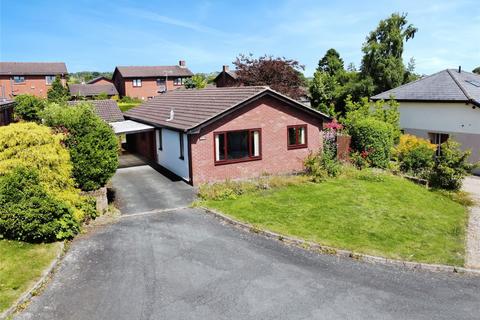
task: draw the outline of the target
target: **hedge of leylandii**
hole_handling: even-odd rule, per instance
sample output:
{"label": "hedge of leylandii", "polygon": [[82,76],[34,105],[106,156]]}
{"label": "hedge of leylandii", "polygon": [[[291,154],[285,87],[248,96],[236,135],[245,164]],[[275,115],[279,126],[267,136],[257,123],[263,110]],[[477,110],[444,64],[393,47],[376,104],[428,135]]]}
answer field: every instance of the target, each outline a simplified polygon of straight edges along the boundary
{"label": "hedge of leylandii", "polygon": [[382,168],[386,168],[389,163],[392,149],[394,145],[394,139],[393,134],[394,130],[391,124],[390,124],[371,117],[363,119],[359,119],[350,123],[348,131],[352,138],[351,143],[353,149],[361,152],[370,165]]}
{"label": "hedge of leylandii", "polygon": [[78,187],[85,191],[92,191],[104,186],[113,175],[118,165],[118,141],[111,127],[94,113],[91,105],[87,103],[83,103],[75,106],[68,106],[52,104],[47,107],[42,114],[45,124],[52,127],[65,132],[67,136],[65,143],[70,152],[71,159],[73,166],[73,176]]}
{"label": "hedge of leylandii", "polygon": [[61,134],[54,134],[50,128],[32,123],[17,123],[1,128],[0,133],[0,237],[4,238],[28,241],[50,241],[69,238],[78,232],[81,222],[86,219],[96,215],[95,209],[90,200],[81,196],[79,190],[74,187],[74,181],[71,176],[72,168],[68,151],[61,145],[65,137]]}

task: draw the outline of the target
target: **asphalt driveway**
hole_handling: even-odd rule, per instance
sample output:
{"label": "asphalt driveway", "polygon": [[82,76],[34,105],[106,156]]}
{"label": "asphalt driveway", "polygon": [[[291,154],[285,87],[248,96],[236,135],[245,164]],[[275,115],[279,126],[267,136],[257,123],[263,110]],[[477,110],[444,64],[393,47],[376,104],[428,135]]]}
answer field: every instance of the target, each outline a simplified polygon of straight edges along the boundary
{"label": "asphalt driveway", "polygon": [[145,165],[118,169],[112,180],[115,191],[116,204],[123,214],[128,214],[146,212],[154,210],[170,209],[189,206],[194,198],[194,188],[180,180],[172,180],[161,174],[147,165]]}
{"label": "asphalt driveway", "polygon": [[[407,271],[393,267],[374,265],[331,256],[314,254],[225,225],[198,209],[184,208],[147,214],[123,215],[118,222],[101,228],[74,240],[59,269],[42,294],[33,298],[29,306],[15,319],[255,319],[478,319],[480,302],[480,277]],[[145,198],[141,193],[130,196],[122,206],[132,212],[150,211],[152,207],[145,204]],[[122,171],[115,179],[115,184],[135,183],[124,177],[131,175]],[[159,191],[150,185],[147,191],[166,199],[169,191]],[[129,179],[161,181],[134,173]],[[175,201],[164,206],[181,204],[179,194]]]}

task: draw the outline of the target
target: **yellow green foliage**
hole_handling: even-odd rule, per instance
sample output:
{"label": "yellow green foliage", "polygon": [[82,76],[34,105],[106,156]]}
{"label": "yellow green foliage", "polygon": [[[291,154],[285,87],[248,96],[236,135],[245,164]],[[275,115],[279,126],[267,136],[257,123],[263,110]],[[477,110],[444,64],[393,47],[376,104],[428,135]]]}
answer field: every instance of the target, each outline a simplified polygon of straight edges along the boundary
{"label": "yellow green foliage", "polygon": [[86,217],[87,206],[85,204],[85,199],[80,195],[80,191],[74,187],[74,181],[72,177],[72,167],[68,150],[61,144],[65,137],[63,134],[54,134],[50,128],[30,122],[18,123],[3,127],[0,131],[0,175],[3,175],[19,167],[32,168],[38,170],[40,181],[50,195],[58,199],[63,201],[72,207],[75,219],[80,222]]}
{"label": "yellow green foliage", "polygon": [[413,135],[407,134],[403,134],[405,135],[400,136],[399,144],[398,145],[395,150],[396,150],[397,155],[400,154],[404,154],[409,152],[413,149],[418,149],[416,148],[424,147],[433,151],[435,151],[437,147],[437,146],[431,143],[427,140]]}

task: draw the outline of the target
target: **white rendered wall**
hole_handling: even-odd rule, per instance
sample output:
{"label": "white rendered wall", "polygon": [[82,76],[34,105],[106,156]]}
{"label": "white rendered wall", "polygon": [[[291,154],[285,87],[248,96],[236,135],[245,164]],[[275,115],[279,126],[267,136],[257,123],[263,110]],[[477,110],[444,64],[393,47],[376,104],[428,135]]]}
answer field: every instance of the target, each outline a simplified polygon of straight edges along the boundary
{"label": "white rendered wall", "polygon": [[157,161],[160,165],[174,173],[187,181],[191,180],[189,177],[188,140],[187,135],[183,133],[184,160],[180,159],[180,145],[179,132],[163,128],[162,130],[162,150],[159,150],[159,129],[156,130],[156,141]]}
{"label": "white rendered wall", "polygon": [[431,132],[442,132],[476,134],[480,134],[480,108],[473,109],[471,104],[459,103],[444,103],[422,102],[400,102],[400,126],[405,129],[414,129],[425,130]]}

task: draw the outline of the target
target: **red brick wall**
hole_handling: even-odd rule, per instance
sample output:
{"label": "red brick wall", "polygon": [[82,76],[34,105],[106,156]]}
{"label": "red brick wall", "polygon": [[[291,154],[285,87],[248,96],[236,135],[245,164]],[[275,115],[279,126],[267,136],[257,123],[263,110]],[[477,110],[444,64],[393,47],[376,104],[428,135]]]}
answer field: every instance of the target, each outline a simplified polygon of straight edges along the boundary
{"label": "red brick wall", "polygon": [[[10,76],[0,76],[0,97],[4,91],[6,97],[12,98],[17,95],[24,94],[30,94],[41,97],[47,97],[47,92],[51,85],[47,85],[46,82],[45,76],[25,76],[25,82],[21,84],[15,84]],[[62,80],[65,86],[65,79]]]}
{"label": "red brick wall", "polygon": [[155,146],[155,136],[154,131],[149,131],[133,134],[127,134],[126,136],[127,144],[127,148],[130,152],[139,154],[150,160],[154,161],[156,157]]}
{"label": "red brick wall", "polygon": [[[255,177],[265,173],[277,174],[303,170],[303,161],[310,151],[318,151],[322,145],[321,131],[322,121],[272,98],[265,97],[202,130],[200,134],[192,136],[191,143],[192,167],[193,183],[197,185],[203,183],[228,179],[247,178]],[[230,130],[248,129],[261,128],[261,160],[219,165],[214,164],[214,132]],[[307,124],[307,134],[308,148],[287,150],[287,125]]]}
{"label": "red brick wall", "polygon": [[[142,81],[142,87],[133,87],[133,78],[123,78],[124,86],[124,92],[120,94],[128,96],[142,99],[142,98],[146,100],[147,98],[157,96],[158,94],[158,87],[156,82],[157,78],[140,78]],[[167,80],[167,90],[173,90],[184,86],[174,85],[173,77]]]}

